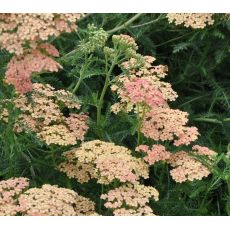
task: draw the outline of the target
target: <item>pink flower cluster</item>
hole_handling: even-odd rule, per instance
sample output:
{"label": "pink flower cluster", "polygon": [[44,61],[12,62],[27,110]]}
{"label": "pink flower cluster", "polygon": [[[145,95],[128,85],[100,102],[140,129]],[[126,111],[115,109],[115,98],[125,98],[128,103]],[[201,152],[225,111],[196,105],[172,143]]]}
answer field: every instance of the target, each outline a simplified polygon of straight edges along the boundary
{"label": "pink flower cluster", "polygon": [[77,140],[82,141],[88,129],[87,120],[88,120],[88,116],[84,114],[79,114],[71,113],[67,114],[62,112],[63,108],[67,108],[70,110],[80,109],[80,104],[78,99],[71,93],[67,91],[63,90],[56,90],[48,84],[45,85],[41,84],[35,83],[32,85],[33,89],[29,98],[27,95],[21,94],[11,100],[14,104],[16,108],[20,109],[21,113],[15,123],[15,132],[29,131],[35,132],[38,138],[43,141],[48,145],[54,144],[57,145],[72,145],[76,144]]}
{"label": "pink flower cluster", "polygon": [[[6,83],[14,85],[17,92],[24,94],[30,91],[32,91],[33,85],[32,87],[31,77],[33,73],[40,73],[46,71],[52,72],[56,72],[61,68],[62,68],[60,64],[59,64],[53,59],[49,56],[43,53],[38,49],[34,49],[36,50],[33,50],[29,53],[19,57],[18,56],[14,56],[8,64],[7,66],[7,70],[5,74],[5,78]],[[45,49],[48,54],[54,56],[59,56],[59,52],[56,49],[56,48],[51,45],[47,44],[44,44],[40,47]]]}
{"label": "pink flower cluster", "polygon": [[215,14],[211,13],[168,13],[167,16],[168,20],[171,24],[173,21],[176,25],[180,25],[182,24],[186,27],[190,27],[194,29],[202,29],[206,27],[208,25],[212,25],[214,24],[213,15]]}
{"label": "pink flower cluster", "polygon": [[160,106],[164,104],[165,101],[164,101],[162,93],[153,85],[148,80],[140,78],[134,77],[136,78],[132,78],[128,81],[124,82],[123,90],[124,90],[120,95],[121,99],[127,97],[132,104],[145,104],[151,108],[156,106]]}
{"label": "pink flower cluster", "polygon": [[173,101],[177,98],[177,94],[172,88],[171,84],[163,81],[161,80],[167,75],[168,67],[163,65],[153,65],[153,62],[157,59],[153,58],[155,57],[147,56],[142,57],[142,58],[144,62],[140,64],[138,60],[134,58],[131,58],[127,61],[121,64],[121,66],[126,74],[118,76],[114,85],[112,85],[112,89],[116,89],[112,91],[117,91],[118,95],[120,94],[119,90],[123,90],[122,89],[124,82],[128,81],[129,79],[139,77],[137,78],[145,79],[152,83],[153,86],[158,89],[163,95],[164,100],[167,101]]}
{"label": "pink flower cluster", "polygon": [[23,54],[27,47],[34,49],[41,41],[45,41],[49,39],[49,37],[53,36],[58,37],[61,33],[65,32],[69,33],[77,29],[76,23],[79,18],[83,16],[83,14],[67,14],[47,13],[43,14],[25,13],[26,14],[18,13],[7,13],[0,15],[1,24],[0,25],[0,46],[4,48],[10,52],[19,55]]}
{"label": "pink flower cluster", "polygon": [[95,204],[87,198],[79,195],[74,191],[69,189],[63,188],[59,188],[58,186],[46,184],[39,188],[29,188],[29,180],[26,178],[19,177],[21,178],[13,178],[4,181],[0,181],[0,216],[13,216],[17,215],[30,216],[69,216],[92,215],[98,215],[95,211]]}
{"label": "pink flower cluster", "polygon": [[94,204],[93,202],[86,198],[78,195],[77,193],[72,190],[64,188],[60,188],[53,185],[46,184],[39,188],[31,188],[26,191],[19,196],[18,200],[22,215],[29,216],[71,216],[90,215],[95,213]]}
{"label": "pink flower cluster", "polygon": [[143,57],[144,63],[141,67],[136,58],[130,58],[130,60],[122,64],[122,66],[128,74],[122,75],[117,77],[115,83],[111,86],[111,90],[117,93],[120,100],[121,101],[113,105],[111,109],[114,113],[118,113],[119,111],[123,110],[127,112],[134,110],[134,112],[146,110],[146,112],[150,110],[155,107],[161,107],[166,105],[167,100],[172,101],[178,96],[172,89],[170,84],[165,82],[161,81],[161,78],[164,78],[166,74],[167,69],[164,65],[155,66],[151,64],[155,59],[155,58],[148,56]]}
{"label": "pink flower cluster", "polygon": [[157,141],[167,141],[165,140],[174,141],[174,146],[187,145],[196,140],[199,134],[196,127],[187,127],[186,125],[188,121],[188,113],[175,109],[170,109],[168,106],[167,101],[173,101],[178,96],[172,89],[170,84],[161,80],[166,74],[167,68],[161,65],[155,66],[151,63],[155,62],[155,58],[148,56],[144,56],[144,63],[141,67],[137,65],[137,60],[133,58],[123,64],[123,68],[126,68],[129,74],[118,76],[115,83],[111,87],[112,91],[117,92],[120,102],[114,104],[111,108],[114,113],[117,113],[122,110],[129,112],[133,111],[139,114],[139,119],[142,119],[141,124],[141,132],[147,137]]}
{"label": "pink flower cluster", "polygon": [[152,165],[159,161],[165,161],[169,159],[171,155],[171,153],[167,151],[163,145],[153,145],[151,149],[146,145],[139,145],[138,147],[137,145],[136,151],[143,152],[147,154],[143,159],[150,165]]}
{"label": "pink flower cluster", "polygon": [[76,148],[72,150],[65,153],[66,161],[59,165],[59,170],[67,174],[70,178],[74,178],[81,182],[88,182],[92,178],[97,179],[97,182],[101,184],[109,184],[117,180],[122,183],[128,182],[133,183],[139,180],[141,176],[143,178],[148,178],[148,167],[146,163],[141,159],[136,158],[131,155],[131,151],[126,148],[121,146],[117,146],[113,143],[105,142],[97,140],[93,140],[95,141],[84,142],[80,148]]}
{"label": "pink flower cluster", "polygon": [[130,182],[130,183],[134,183],[139,180],[140,176],[144,178],[148,178],[148,172],[147,165],[144,164],[141,160],[134,157],[130,155],[125,155],[117,153],[109,155],[102,155],[98,157],[95,162],[96,166],[96,173],[100,175],[98,181],[98,183],[108,184],[114,181],[114,180],[118,180],[123,183]]}
{"label": "pink flower cluster", "polygon": [[202,155],[212,157],[216,155],[216,152],[212,150],[211,150],[208,148],[204,146],[196,145],[195,144],[192,148],[193,152],[194,153],[198,155]]}
{"label": "pink flower cluster", "polygon": [[203,177],[207,177],[210,173],[210,170],[194,157],[197,155],[202,155],[207,158],[205,159],[207,163],[207,164],[212,165],[212,161],[214,158],[216,154],[215,152],[211,150],[206,147],[196,145],[193,147],[193,151],[189,155],[187,152],[183,151],[178,152],[174,154],[171,154],[171,156],[168,160],[168,162],[173,168],[170,172],[170,173],[172,177],[176,182],[181,183],[185,181],[201,180]]}
{"label": "pink flower cluster", "polygon": [[58,57],[60,52],[53,46],[44,42],[52,36],[58,36],[63,32],[73,32],[77,27],[76,22],[83,14],[17,14],[11,13],[9,14],[1,14],[0,17],[1,22],[0,29],[0,47],[4,48],[10,52],[15,54],[7,66],[6,77],[6,83],[14,85],[17,92],[22,93],[26,93],[32,91],[32,84],[31,80],[32,74],[36,73],[38,74],[45,71],[56,72],[62,67],[51,57]]}
{"label": "pink flower cluster", "polygon": [[[115,114],[122,110],[126,112],[133,112],[138,114],[137,118],[140,125],[138,132],[141,132],[146,137],[156,141],[170,141],[176,146],[188,145],[197,139],[199,134],[197,128],[187,126],[188,120],[188,113],[175,109],[171,109],[168,104],[169,101],[174,101],[178,95],[173,90],[171,84],[170,84],[161,80],[167,75],[167,67],[162,65],[154,66],[155,57],[147,56],[142,57],[142,63],[137,55],[132,57],[127,61],[121,64],[123,74],[117,77],[114,83],[111,87],[112,91],[117,93],[120,102],[114,104],[111,109]],[[142,158],[150,165],[154,165],[157,161],[164,161],[170,164],[173,168],[171,174],[174,180],[180,183],[187,180],[191,181],[197,179],[201,179],[209,175],[209,170],[200,162],[189,154],[183,151],[175,153],[175,154],[168,152],[164,146],[159,144],[154,144],[151,148],[146,145],[141,145],[137,146],[136,151],[142,152],[146,155]],[[213,156],[213,152],[207,148],[195,145],[191,154],[208,156],[209,158]],[[210,20],[204,15],[198,16],[202,20]],[[124,213],[126,212],[123,208],[120,212]],[[190,16],[194,17],[197,15],[192,15]]]}
{"label": "pink flower cluster", "polygon": [[116,215],[123,215],[121,216],[127,215],[125,216],[135,215],[139,216],[146,215],[154,215],[152,210],[147,204],[151,198],[157,201],[159,199],[159,195],[158,191],[154,188],[149,186],[145,186],[140,184],[127,184],[114,189],[109,191],[107,194],[103,194],[101,195],[101,199],[106,200],[105,207],[110,209],[113,210],[113,214]]}
{"label": "pink flower cluster", "polygon": [[29,184],[29,182],[27,178],[19,177],[21,178],[12,178],[8,180],[2,181],[0,181],[0,216],[13,216],[17,214],[20,210],[20,206],[18,205],[17,198],[22,194],[24,190],[28,188]]}
{"label": "pink flower cluster", "polygon": [[64,154],[66,159],[65,161],[58,166],[59,170],[67,174],[68,177],[77,179],[80,183],[87,182],[91,179],[96,179],[97,183],[107,185],[113,188],[115,184],[120,185],[120,187],[108,191],[108,193],[101,196],[101,199],[106,200],[105,207],[111,209],[112,209],[114,215],[153,215],[153,212],[151,208],[147,206],[149,199],[153,199],[158,200],[158,192],[155,188],[142,185],[139,182],[141,178],[147,179],[149,175],[148,166],[143,160],[143,159],[132,156],[131,151],[122,146],[118,146],[113,143],[105,142],[98,140],[91,141],[82,143],[81,147],[73,149]]}
{"label": "pink flower cluster", "polygon": [[167,141],[165,140],[174,141],[174,146],[187,145],[191,143],[191,142],[196,140],[199,134],[196,127],[187,127],[186,124],[188,121],[188,113],[181,111],[177,109],[163,108],[152,109],[149,113],[147,113],[144,119],[143,124],[141,131],[145,136],[157,141],[161,140],[162,141]]}

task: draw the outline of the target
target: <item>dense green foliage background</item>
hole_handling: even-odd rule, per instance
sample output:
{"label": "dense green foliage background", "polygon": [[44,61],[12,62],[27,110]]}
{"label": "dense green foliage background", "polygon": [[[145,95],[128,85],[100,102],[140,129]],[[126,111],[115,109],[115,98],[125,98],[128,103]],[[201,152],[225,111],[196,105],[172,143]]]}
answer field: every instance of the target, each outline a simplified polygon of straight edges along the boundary
{"label": "dense green foliage background", "polygon": [[[152,170],[150,179],[146,183],[154,186],[160,191],[160,201],[151,204],[157,215],[230,215],[230,209],[228,205],[230,201],[230,183],[228,178],[230,164],[226,155],[230,138],[230,57],[229,53],[230,41],[230,21],[217,20],[222,15],[216,15],[216,23],[203,29],[193,29],[169,24],[164,14],[143,14],[139,15],[131,14],[90,14],[79,21],[77,33],[65,34],[51,41],[61,53],[59,61],[64,67],[59,73],[51,74],[44,73],[36,77],[36,81],[48,83],[58,88],[71,88],[71,83],[77,81],[83,66],[86,64],[86,58],[79,53],[77,48],[88,36],[87,24],[92,24],[109,32],[109,35],[122,33],[132,35],[136,40],[141,54],[155,56],[158,64],[168,65],[169,73],[166,80],[172,84],[174,90],[178,93],[179,97],[171,106],[189,112],[190,125],[197,126],[201,135],[196,143],[211,148],[219,153],[219,160],[216,165],[216,173],[203,180],[190,183],[175,184],[169,176],[167,165],[158,165]],[[13,121],[6,125],[0,124],[0,175],[1,179],[18,176],[24,176],[29,177],[34,185],[40,185],[46,183],[56,184],[75,189],[81,194],[89,197],[93,200],[97,200],[101,192],[99,184],[81,185],[69,179],[64,175],[56,170],[50,152],[57,154],[57,162],[61,161],[61,154],[66,148],[55,147],[49,148],[42,144],[30,134],[15,135],[12,130]],[[100,76],[102,69],[100,63],[100,49],[94,60],[89,62],[84,79],[75,94],[83,101],[83,110],[89,112],[90,118],[90,129],[85,140],[99,139],[113,142],[133,148],[135,144],[135,137],[130,134],[133,124],[132,118],[126,116],[118,117],[110,112],[110,106],[115,100],[109,90],[106,95],[100,125],[96,125],[96,116],[95,99],[103,86],[105,80]],[[3,49],[0,53],[0,98],[10,98],[13,93],[12,88],[3,83],[5,67],[11,56]],[[99,214],[108,215],[102,207],[97,207]],[[113,75],[119,75],[119,69],[115,69]],[[133,17],[137,17],[129,24]]]}

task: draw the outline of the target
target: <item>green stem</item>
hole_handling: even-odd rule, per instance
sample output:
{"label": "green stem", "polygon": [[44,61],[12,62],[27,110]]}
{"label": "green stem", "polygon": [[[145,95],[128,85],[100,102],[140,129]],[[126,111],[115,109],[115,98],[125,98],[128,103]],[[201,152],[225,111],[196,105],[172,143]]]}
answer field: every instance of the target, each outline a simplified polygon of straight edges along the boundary
{"label": "green stem", "polygon": [[155,47],[159,47],[169,43],[180,39],[184,37],[192,34],[194,32],[191,32],[184,34],[180,36],[169,40],[160,44],[156,45],[155,46]]}
{"label": "green stem", "polygon": [[78,81],[77,82],[77,83],[73,89],[72,92],[73,93],[75,94],[77,91],[84,77],[84,75],[82,74],[80,74],[80,77]]}
{"label": "green stem", "polygon": [[[111,67],[110,67],[109,71],[105,71],[107,72],[106,75],[105,83],[104,84],[101,95],[100,96],[99,101],[97,107],[97,125],[101,124],[100,123],[101,117],[101,111],[103,104],[104,101],[104,97],[106,93],[107,89],[110,84],[110,76],[117,62],[117,58],[115,58],[112,63]],[[108,69],[108,63],[106,59],[106,69]]]}
{"label": "green stem", "polygon": [[159,21],[164,18],[165,18],[164,14],[159,14],[161,15],[157,18],[153,20],[142,24],[131,26],[131,28],[136,28],[148,25],[155,23]]}
{"label": "green stem", "polygon": [[55,168],[56,168],[56,161],[55,152],[52,152],[52,161]]}
{"label": "green stem", "polygon": [[90,61],[93,55],[91,54],[88,58],[86,54],[85,57],[85,62],[83,66],[81,68],[80,72],[80,76],[78,80],[76,85],[75,86],[72,91],[74,93],[76,93],[79,87],[85,76],[85,71],[89,66]]}
{"label": "green stem", "polygon": [[[100,199],[99,204],[99,209],[101,213],[102,210],[102,199]],[[104,192],[104,185],[102,183],[101,188],[101,196]]]}
{"label": "green stem", "polygon": [[140,118],[138,122],[137,137],[138,135],[137,142],[137,146],[141,144],[142,142],[142,136],[141,131],[142,123]]}
{"label": "green stem", "polygon": [[138,122],[137,133],[138,137],[137,141],[137,145],[140,145],[142,142],[141,128],[142,126],[145,114],[145,106],[143,106],[143,109],[141,117],[140,114],[140,108],[138,104],[137,106],[138,118]]}
{"label": "green stem", "polygon": [[199,117],[201,118],[193,118],[194,121],[198,121],[212,123],[218,124],[222,124],[222,122],[216,119],[209,118],[205,118]]}
{"label": "green stem", "polygon": [[112,34],[127,27],[129,25],[134,21],[139,18],[142,14],[143,13],[137,13],[139,14],[135,14],[135,16],[134,16],[130,19],[124,23],[120,26],[114,28],[106,32],[109,34]]}
{"label": "green stem", "polygon": [[56,168],[57,167],[56,160],[56,154],[55,150],[52,146],[50,147],[51,153],[51,157],[50,155],[53,165],[53,167]]}

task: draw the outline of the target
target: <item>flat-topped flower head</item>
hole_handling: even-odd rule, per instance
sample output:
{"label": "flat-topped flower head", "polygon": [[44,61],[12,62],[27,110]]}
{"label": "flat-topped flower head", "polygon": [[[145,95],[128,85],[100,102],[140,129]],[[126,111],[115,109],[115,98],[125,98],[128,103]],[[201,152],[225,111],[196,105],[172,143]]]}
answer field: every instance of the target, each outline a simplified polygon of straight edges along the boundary
{"label": "flat-topped flower head", "polygon": [[170,173],[172,177],[176,182],[181,183],[187,181],[201,180],[202,178],[207,177],[210,173],[209,169],[196,159],[188,154],[188,153],[184,151],[181,151],[174,154],[171,154],[171,156],[168,161],[169,163],[173,168],[170,172]]}
{"label": "flat-topped flower head", "polygon": [[147,179],[148,177],[148,168],[146,164],[140,159],[134,157],[130,155],[126,155],[118,153],[101,155],[95,160],[96,168],[96,174],[98,174],[98,183],[104,184],[108,184],[114,181],[114,180],[118,180],[123,183],[124,183],[128,182],[133,183],[137,182],[140,178],[141,177]]}
{"label": "flat-topped flower head", "polygon": [[215,14],[211,13],[168,13],[167,16],[169,22],[172,23],[174,22],[176,25],[180,25],[182,24],[186,27],[190,27],[194,29],[202,29],[209,25],[213,25],[214,24],[213,15]]}
{"label": "flat-topped flower head", "polygon": [[22,214],[28,216],[71,216],[90,215],[95,213],[94,203],[87,198],[81,196],[72,190],[64,188],[60,188],[54,185],[45,184],[40,188],[32,188],[23,193],[18,199],[21,211]]}
{"label": "flat-topped flower head", "polygon": [[152,165],[159,161],[165,161],[170,158],[171,154],[170,152],[166,151],[166,148],[162,145],[153,145],[152,148],[148,148],[150,147],[146,145],[140,145],[136,147],[136,151],[142,152],[147,154],[143,159],[150,165]]}
{"label": "flat-topped flower head", "polygon": [[148,80],[149,79],[144,79],[136,77],[130,77],[132,78],[127,78],[119,79],[124,82],[120,88],[119,85],[112,85],[111,90],[116,91],[120,99],[120,102],[115,104],[111,107],[112,111],[115,113],[120,112],[118,111],[123,110],[127,112],[131,112],[132,111],[137,112],[144,109],[151,110],[151,108],[161,106],[165,103],[164,96],[161,91]]}
{"label": "flat-topped flower head", "polygon": [[[33,89],[29,96],[21,94],[15,98],[11,100],[15,106],[21,112],[17,119],[15,123],[14,128],[16,132],[35,132],[38,138],[43,141],[48,145],[54,144],[55,145],[75,145],[79,141],[83,141],[85,135],[88,129],[87,121],[89,117],[85,114],[77,114],[73,111],[80,109],[81,106],[79,101],[76,96],[69,92],[64,90],[56,90],[48,84],[33,83]],[[74,112],[68,113],[63,113],[63,109],[67,109]]]}
{"label": "flat-topped flower head", "polygon": [[162,65],[155,65],[151,64],[155,61],[155,58],[150,56],[144,56],[143,58],[144,62],[139,66],[137,59],[131,58],[125,62],[121,65],[127,73],[116,77],[114,83],[110,89],[118,95],[119,101],[113,105],[112,105],[111,109],[115,114],[122,110],[128,113],[132,111],[136,112],[141,110],[145,107],[146,112],[150,110],[155,107],[161,107],[167,105],[167,101],[173,101],[176,99],[177,95],[175,91],[173,91],[171,84],[161,80],[167,75],[167,67]]}
{"label": "flat-topped flower head", "polygon": [[159,140],[164,141],[168,140],[173,141],[175,146],[185,145],[189,144],[197,139],[199,134],[196,127],[187,127],[186,124],[188,121],[188,112],[183,112],[177,109],[163,108],[156,108],[146,114],[141,131],[145,136],[154,140],[159,141]]}
{"label": "flat-topped flower head", "polygon": [[165,101],[164,100],[162,93],[147,80],[145,79],[137,78],[133,78],[128,82],[129,81],[124,82],[124,92],[120,94],[120,97],[127,97],[132,104],[145,104],[151,108],[154,107],[163,105]]}
{"label": "flat-topped flower head", "polygon": [[49,13],[44,14],[24,13],[26,14],[18,13],[8,13],[0,15],[1,24],[0,27],[0,46],[8,51],[17,55],[21,55],[28,47],[33,49],[37,47],[41,41],[47,41],[51,37],[56,37],[65,32],[69,33],[70,32],[76,30],[77,26],[76,23],[79,18],[83,16],[83,14],[65,14]]}
{"label": "flat-topped flower head", "polygon": [[0,216],[12,216],[16,215],[19,211],[20,209],[17,200],[20,194],[29,187],[29,181],[28,179],[23,177],[18,177],[20,178],[13,178],[6,180],[0,181]]}
{"label": "flat-topped flower head", "polygon": [[156,202],[159,198],[159,194],[158,191],[154,188],[150,186],[141,185],[141,184],[136,183],[134,184],[127,184],[109,191],[107,194],[102,194],[100,198],[106,201],[105,206],[107,208],[112,210],[114,215],[153,215],[153,211],[146,205],[149,203],[150,199],[156,200]]}
{"label": "flat-topped flower head", "polygon": [[31,78],[34,73],[38,74],[44,72],[56,72],[63,67],[58,63],[51,57],[58,57],[60,52],[52,45],[45,42],[51,37],[56,37],[65,32],[69,33],[77,29],[76,21],[84,14],[58,14],[54,13],[44,14],[31,14],[27,13],[23,14],[11,13],[6,14],[1,14],[0,19],[1,23],[0,28],[0,47],[5,49],[14,55],[13,57],[7,66],[6,77],[5,82],[14,86],[17,92],[23,94],[32,91],[32,85]]}
{"label": "flat-topped flower head", "polygon": [[37,134],[38,138],[42,140],[48,145],[56,145],[65,146],[72,145],[76,144],[76,138],[65,125],[59,124],[57,125],[52,125],[43,127]]}
{"label": "flat-topped flower head", "polygon": [[41,47],[47,51],[48,55],[47,55],[41,52],[39,48],[35,49],[30,52],[18,57],[19,56],[14,56],[10,61],[7,66],[7,70],[5,74],[5,81],[6,83],[14,85],[17,92],[23,94],[32,91],[33,87],[33,85],[31,81],[31,78],[32,74],[36,73],[47,72],[56,72],[61,68],[62,68],[60,64],[58,63],[51,57],[49,55],[54,56],[58,56],[59,52],[51,45],[45,44]]}
{"label": "flat-topped flower head", "polygon": [[[97,183],[104,184],[108,184],[117,181],[124,183],[128,182],[132,183],[136,182],[141,178],[148,178],[148,166],[142,159],[132,156],[130,150],[122,146],[118,146],[113,143],[105,142],[98,140],[93,141],[85,142],[78,148],[73,149],[65,153],[64,152],[65,161],[59,165],[59,170],[67,174],[71,178],[76,178],[80,183],[87,182],[93,178],[97,180]],[[81,177],[80,172],[83,172]]]}
{"label": "flat-topped flower head", "polygon": [[207,147],[198,145],[194,145],[192,148],[194,154],[206,156],[212,157],[216,156],[217,153],[216,152],[212,150]]}
{"label": "flat-topped flower head", "polygon": [[110,142],[106,142],[98,140],[92,140],[94,141],[90,141],[82,143],[80,147],[75,149],[74,152],[75,152],[75,156],[79,159],[80,162],[91,163],[95,162],[95,161],[98,157],[102,155],[113,154],[118,153],[126,155],[131,155],[131,151],[125,147],[116,145],[114,143]]}

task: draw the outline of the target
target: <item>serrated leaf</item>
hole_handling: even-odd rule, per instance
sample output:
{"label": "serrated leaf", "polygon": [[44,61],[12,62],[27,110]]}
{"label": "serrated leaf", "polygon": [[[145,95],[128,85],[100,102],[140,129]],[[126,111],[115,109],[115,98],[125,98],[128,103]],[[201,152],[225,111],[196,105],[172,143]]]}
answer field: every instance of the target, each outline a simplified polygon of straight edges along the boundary
{"label": "serrated leaf", "polygon": [[217,50],[215,53],[215,60],[217,64],[220,64],[224,59],[227,55],[226,54],[225,50]]}
{"label": "serrated leaf", "polygon": [[213,33],[214,36],[218,38],[223,39],[225,38],[225,36],[221,31],[217,30],[216,29]]}
{"label": "serrated leaf", "polygon": [[191,44],[186,42],[182,42],[184,43],[180,43],[174,46],[173,51],[173,53],[177,53],[183,50],[187,50],[188,48]]}

